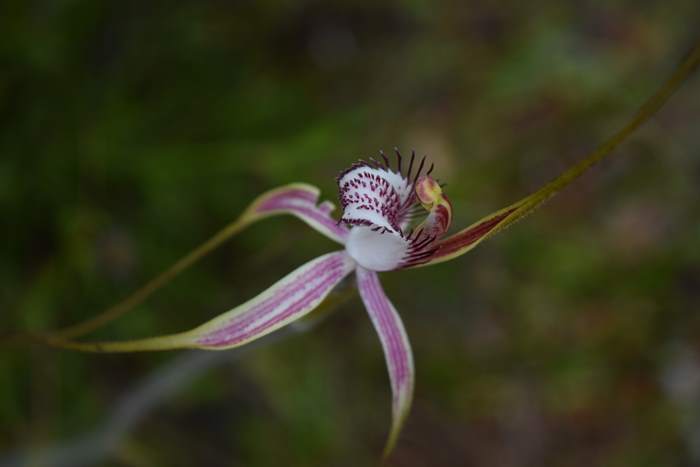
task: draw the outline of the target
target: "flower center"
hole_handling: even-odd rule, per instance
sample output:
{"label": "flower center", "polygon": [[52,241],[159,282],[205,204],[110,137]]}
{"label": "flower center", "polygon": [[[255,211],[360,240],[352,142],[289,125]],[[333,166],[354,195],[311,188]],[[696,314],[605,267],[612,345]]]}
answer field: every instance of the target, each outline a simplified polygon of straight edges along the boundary
{"label": "flower center", "polygon": [[[434,244],[445,232],[449,226],[451,218],[451,206],[437,181],[429,176],[433,166],[424,175],[425,157],[421,160],[414,175],[415,156],[413,152],[404,172],[401,154],[396,150],[396,170],[392,169],[387,157],[381,152],[383,163],[372,159],[355,163],[338,177],[340,199],[343,210],[341,221],[352,226],[346,245],[347,253],[364,268],[376,271],[388,271],[421,263],[428,260],[436,249]],[[424,220],[417,225],[413,221],[422,213],[428,213]]]}

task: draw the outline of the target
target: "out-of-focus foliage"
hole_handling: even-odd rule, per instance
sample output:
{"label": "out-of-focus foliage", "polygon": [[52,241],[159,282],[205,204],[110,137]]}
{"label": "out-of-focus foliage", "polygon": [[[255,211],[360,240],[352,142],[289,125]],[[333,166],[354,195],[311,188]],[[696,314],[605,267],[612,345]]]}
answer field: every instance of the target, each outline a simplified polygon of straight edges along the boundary
{"label": "out-of-focus foliage", "polygon": [[[258,1],[99,2],[83,0],[34,2],[6,1],[0,19],[0,205],[4,223],[0,268],[0,331],[51,329],[83,320],[119,299],[230,221],[261,191],[293,180],[314,183],[335,199],[334,175],[356,158],[397,146],[431,156],[452,200],[458,228],[532,191],[617,128],[675,65],[697,32],[700,9],[697,0],[649,1],[364,2]],[[611,159],[529,218],[459,260],[431,268],[386,275],[386,288],[405,320],[417,359],[416,403],[393,460],[396,466],[591,466],[697,465],[700,461],[700,145],[700,83],[696,79]],[[376,462],[389,422],[389,392],[382,353],[359,301],[352,301],[314,330],[252,352],[237,364],[210,372],[157,409],[122,442],[108,465],[358,466]],[[0,454],[62,440],[91,430],[136,382],[173,358],[174,354],[90,355],[27,347],[0,353]],[[242,234],[134,312],[98,334],[104,338],[128,338],[184,330],[247,299],[305,261],[336,247],[295,220],[274,218]]]}

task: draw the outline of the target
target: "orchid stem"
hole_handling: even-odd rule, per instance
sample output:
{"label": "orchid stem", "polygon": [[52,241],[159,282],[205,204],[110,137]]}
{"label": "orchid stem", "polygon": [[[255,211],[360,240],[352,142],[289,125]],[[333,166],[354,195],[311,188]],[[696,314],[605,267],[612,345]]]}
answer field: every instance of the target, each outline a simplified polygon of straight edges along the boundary
{"label": "orchid stem", "polygon": [[125,314],[142,303],[151,295],[169,282],[186,269],[217,248],[232,236],[239,232],[249,225],[250,216],[246,213],[226,226],[209,239],[176,262],[172,266],[155,277],[121,301],[93,317],[77,324],[53,331],[42,333],[21,333],[3,336],[0,341],[5,347],[30,342],[59,343],[88,334],[102,327]]}
{"label": "orchid stem", "polygon": [[412,267],[422,267],[447,261],[462,255],[474,248],[486,239],[503,230],[532,212],[544,202],[584,174],[593,166],[608,156],[636,130],[650,119],[663,107],[670,97],[690,76],[700,66],[700,42],[698,42],[669,78],[637,111],[629,122],[585,157],[573,166],[535,192],[502,209],[487,215],[466,228],[438,242],[437,252],[427,261]]}
{"label": "orchid stem", "polygon": [[529,213],[542,203],[581,176],[593,166],[609,155],[635,131],[657,113],[665,104],[668,100],[700,65],[700,41],[695,46],[671,76],[654,95],[649,98],[636,112],[631,121],[582,160],[534,193],[510,206],[518,208],[504,224],[509,224]]}
{"label": "orchid stem", "polygon": [[148,282],[123,300],[90,319],[77,324],[60,329],[50,334],[58,340],[75,338],[90,333],[116,319],[142,303],[157,290],[161,288],[186,269],[217,248],[228,239],[248,226],[248,216],[245,214],[219,231],[215,235],[182,258],[169,268]]}

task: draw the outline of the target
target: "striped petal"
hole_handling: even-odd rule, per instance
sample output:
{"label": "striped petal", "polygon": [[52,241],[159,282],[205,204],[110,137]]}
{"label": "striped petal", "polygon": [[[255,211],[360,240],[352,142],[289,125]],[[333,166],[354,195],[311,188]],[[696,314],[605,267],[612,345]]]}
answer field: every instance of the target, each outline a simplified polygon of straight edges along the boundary
{"label": "striped petal", "polygon": [[355,268],[355,262],[343,251],[323,255],[299,268],[259,295],[245,303],[188,332],[131,341],[87,343],[47,339],[50,344],[60,347],[93,352],[126,352],[167,350],[181,348],[195,348],[215,350],[221,350],[240,346],[266,335],[302,317],[316,308],[333,289],[339,283]]}
{"label": "striped petal", "polygon": [[474,248],[482,241],[510,225],[531,211],[525,210],[520,202],[489,215],[461,231],[437,242],[434,246],[434,250],[429,257],[423,260],[413,267],[417,267],[440,263],[453,259],[462,255]]}
{"label": "striped petal", "polygon": [[[338,183],[342,212],[341,221],[353,226],[346,241],[346,249],[358,264],[371,271],[388,271],[416,265],[427,261],[436,250],[434,244],[450,226],[452,207],[437,181],[430,177],[433,165],[424,173],[425,156],[418,163],[414,151],[405,165],[400,152],[396,149],[396,165],[394,169],[386,156],[380,152],[384,162],[380,162],[372,158],[368,161],[358,161],[338,176]],[[411,228],[418,216],[427,211],[427,217],[419,224]],[[426,210],[421,212],[421,205]]]}
{"label": "striped petal", "polygon": [[[422,222],[411,229],[408,233],[375,227],[357,226],[352,228],[346,243],[347,252],[364,268],[374,271],[387,271],[410,267],[416,264],[420,264],[433,257],[437,250],[436,242],[447,230],[451,224],[452,208],[450,201],[442,192],[442,188],[437,181],[429,176],[422,176],[415,183],[415,198],[428,214]],[[414,208],[413,217],[418,216]]]}
{"label": "striped petal", "polygon": [[357,263],[368,269],[376,271],[386,271],[398,268],[407,252],[409,245],[401,229],[402,222],[415,199],[413,188],[413,181],[398,171],[393,171],[388,164],[371,163],[360,161],[342,173],[338,178],[338,182],[341,205],[343,210],[341,221],[354,226],[351,230],[346,243],[347,251]]}
{"label": "striped petal", "polygon": [[411,348],[401,319],[393,305],[386,296],[381,285],[377,273],[358,266],[357,271],[358,288],[364,304],[381,341],[387,363],[393,396],[392,411],[392,424],[384,452],[385,457],[389,455],[395,446],[404,422],[410,410],[413,395],[414,379],[414,368]]}
{"label": "striped petal", "polygon": [[222,244],[227,240],[255,222],[275,215],[286,214],[293,215],[336,242],[345,244],[348,234],[348,229],[338,223],[330,215],[335,207],[329,200],[318,204],[320,190],[312,185],[297,183],[277,188],[260,195],[236,220],[226,226],[212,237],[121,301],[88,320],[70,326],[50,333],[54,338],[69,339],[84,335],[97,329],[120,317],[137,306],[175,277]]}
{"label": "striped petal", "polygon": [[387,231],[396,233],[400,232],[400,225],[402,217],[410,206],[414,198],[412,182],[400,173],[393,171],[387,167],[373,166],[365,162],[358,162],[338,177],[338,182],[341,204],[343,210],[342,221],[348,224],[373,227],[383,232]]}
{"label": "striped petal", "polygon": [[348,224],[358,226],[367,226],[381,233],[388,232],[400,234],[411,220],[411,209],[415,204],[417,197],[414,189],[417,181],[424,175],[429,176],[433,169],[433,164],[424,172],[426,161],[425,155],[418,161],[414,150],[406,162],[397,148],[394,149],[396,163],[394,168],[386,155],[380,150],[381,162],[370,157],[368,161],[360,160],[344,171],[337,178],[341,206],[343,210],[341,220]]}
{"label": "striped petal", "polygon": [[244,216],[252,221],[278,214],[290,214],[297,217],[321,233],[341,244],[345,244],[348,234],[348,229],[341,225],[329,215],[335,208],[331,202],[326,201],[318,205],[319,189],[313,186],[305,184],[291,184],[268,192],[256,200],[246,212]]}

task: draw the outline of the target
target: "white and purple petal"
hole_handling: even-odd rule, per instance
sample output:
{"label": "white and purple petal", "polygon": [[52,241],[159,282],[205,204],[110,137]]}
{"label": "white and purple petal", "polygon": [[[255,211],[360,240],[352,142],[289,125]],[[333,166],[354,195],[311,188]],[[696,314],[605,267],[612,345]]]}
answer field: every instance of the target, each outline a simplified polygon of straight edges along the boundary
{"label": "white and purple petal", "polygon": [[358,287],[361,297],[380,339],[386,359],[392,390],[392,424],[384,452],[385,456],[391,452],[398,438],[405,419],[409,413],[412,401],[414,384],[414,367],[411,347],[401,320],[395,308],[386,295],[381,285],[377,273],[358,266],[357,271],[357,277]]}
{"label": "white and purple petal", "polygon": [[375,227],[379,230],[397,233],[401,230],[401,223],[406,212],[413,202],[415,195],[413,191],[413,183],[399,172],[395,172],[386,167],[361,161],[352,166],[338,177],[338,182],[341,206],[343,210],[342,221],[348,224]]}
{"label": "white and purple petal", "polygon": [[[402,230],[410,219],[410,208],[415,204],[416,198],[414,187],[425,166],[425,156],[421,159],[420,164],[416,163],[416,152],[412,151],[410,159],[405,165],[399,149],[394,149],[396,156],[396,169],[392,168],[388,158],[380,151],[383,162],[370,158],[369,162],[360,160],[338,175],[338,189],[340,193],[340,203],[343,210],[342,221],[348,224],[375,227],[383,231],[391,231],[397,233]],[[427,172],[428,176],[433,168],[432,164]]]}
{"label": "white and purple petal", "polygon": [[220,349],[240,346],[293,322],[316,308],[338,283],[354,270],[356,264],[345,252],[341,251],[325,255],[310,262],[290,274],[258,296],[194,330],[198,337],[196,341],[199,347]]}
{"label": "white and purple petal", "polygon": [[318,204],[319,196],[318,188],[305,184],[292,184],[269,192],[256,201],[247,212],[250,216],[260,218],[278,214],[292,214],[323,234],[341,244],[345,244],[348,233],[348,229],[329,216],[334,209],[334,205],[328,201]]}
{"label": "white and purple petal", "polygon": [[509,207],[488,216],[480,220],[463,230],[441,240],[435,243],[434,250],[430,255],[411,264],[410,267],[431,265],[451,260],[469,251],[478,245],[482,241],[510,224],[512,217],[519,207]]}
{"label": "white and purple petal", "polygon": [[55,339],[50,342],[61,347],[96,352],[128,352],[166,350],[185,348],[196,348],[212,350],[221,350],[240,346],[262,337],[299,319],[315,309],[343,279],[355,269],[356,264],[343,250],[322,256],[300,267],[254,298],[192,330],[181,333],[127,341],[103,342],[73,342]]}
{"label": "white and purple petal", "polygon": [[[360,161],[339,175],[338,182],[342,211],[341,221],[353,226],[347,238],[346,247],[349,255],[360,265],[372,271],[387,271],[408,267],[427,260],[435,251],[434,243],[445,233],[451,221],[451,205],[442,192],[439,183],[430,177],[433,168],[432,164],[424,175],[425,157],[416,165],[415,151],[404,166],[401,154],[396,150],[396,168],[392,168],[388,158],[382,152],[383,163],[370,158],[370,162]],[[412,223],[421,213],[427,216],[423,222],[411,230]]]}

